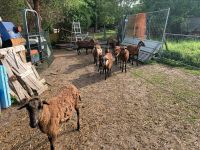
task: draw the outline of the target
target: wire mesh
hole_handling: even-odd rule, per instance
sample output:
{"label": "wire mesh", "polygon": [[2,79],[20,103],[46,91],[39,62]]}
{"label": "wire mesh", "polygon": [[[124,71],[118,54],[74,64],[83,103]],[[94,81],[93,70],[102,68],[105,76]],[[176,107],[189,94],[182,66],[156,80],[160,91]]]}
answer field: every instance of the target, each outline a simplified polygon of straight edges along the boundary
{"label": "wire mesh", "polygon": [[125,19],[126,25],[125,23],[124,37],[133,38],[145,39],[150,40],[158,41],[162,42],[164,37],[164,33],[166,28],[166,23],[168,19],[169,11],[169,9],[166,9],[162,10],[152,12],[142,13],[127,16],[126,21]]}

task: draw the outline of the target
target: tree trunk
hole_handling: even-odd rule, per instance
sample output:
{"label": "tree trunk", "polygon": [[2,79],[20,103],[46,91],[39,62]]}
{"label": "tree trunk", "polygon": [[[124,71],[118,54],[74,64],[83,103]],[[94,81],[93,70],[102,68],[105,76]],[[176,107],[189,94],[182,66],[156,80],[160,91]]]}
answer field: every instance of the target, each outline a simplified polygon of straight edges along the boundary
{"label": "tree trunk", "polygon": [[41,24],[40,10],[40,0],[33,0],[33,5],[34,5],[33,9],[38,13],[39,21],[39,31],[41,32],[42,31]]}
{"label": "tree trunk", "polygon": [[33,0],[34,8],[33,8],[36,12],[37,10],[38,15],[40,12],[40,6],[39,8],[40,4],[40,2],[39,4],[40,0]]}

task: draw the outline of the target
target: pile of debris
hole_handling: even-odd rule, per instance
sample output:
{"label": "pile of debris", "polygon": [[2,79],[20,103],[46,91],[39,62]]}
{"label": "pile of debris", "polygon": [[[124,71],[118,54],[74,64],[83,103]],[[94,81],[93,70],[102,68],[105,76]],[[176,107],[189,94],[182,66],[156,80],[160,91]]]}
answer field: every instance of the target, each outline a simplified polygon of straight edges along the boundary
{"label": "pile of debris", "polygon": [[30,63],[26,63],[25,47],[22,45],[18,46],[0,49],[0,64],[2,64],[6,69],[6,71],[8,75],[9,80],[10,94],[16,98],[18,102],[20,102],[25,98],[30,98],[30,97],[35,95],[39,95],[49,88],[48,87],[45,83],[45,80],[40,78],[40,77],[34,66]]}

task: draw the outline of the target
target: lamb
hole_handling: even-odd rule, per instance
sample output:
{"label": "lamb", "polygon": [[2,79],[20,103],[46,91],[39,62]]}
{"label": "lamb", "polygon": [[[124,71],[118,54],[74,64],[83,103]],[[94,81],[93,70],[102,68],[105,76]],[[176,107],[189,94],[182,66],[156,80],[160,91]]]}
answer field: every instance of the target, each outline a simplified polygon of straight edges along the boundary
{"label": "lamb", "polygon": [[41,131],[42,132],[46,134],[47,134],[50,144],[50,146],[51,150],[55,150],[55,142],[57,138],[57,136],[59,132],[59,128],[61,123],[66,122],[71,118],[75,110],[77,114],[77,130],[80,130],[79,113],[78,101],[81,100],[80,94],[77,88],[73,85],[69,85],[69,86],[62,87],[62,91],[60,92],[58,96],[51,98],[48,102],[46,101],[41,101],[38,97],[34,97],[32,98],[22,106],[17,110],[19,110],[23,108],[26,108],[28,112],[30,121],[30,126],[31,128],[35,128],[38,126]]}
{"label": "lamb", "polygon": [[112,54],[109,50],[108,48],[105,52],[105,56],[103,58],[103,71],[105,74],[105,81],[107,77],[110,73],[111,76],[111,72],[113,61]]}
{"label": "lamb", "polygon": [[[120,68],[122,68],[122,73],[124,69],[124,65],[125,67],[125,73],[126,71],[126,66],[129,59],[129,50],[128,52],[127,47],[121,47],[120,57],[121,59],[120,64]],[[122,67],[121,64],[121,60],[122,62]]]}
{"label": "lamb", "polygon": [[136,56],[136,63],[138,67],[138,60],[139,50],[141,46],[145,46],[144,42],[140,41],[137,46],[135,45],[128,45],[127,48],[129,52],[131,61],[132,61],[132,65],[133,65],[133,61],[135,56]]}
{"label": "lamb", "polygon": [[77,48],[77,52],[79,56],[81,54],[80,49],[84,49],[82,48],[86,49],[86,54],[88,54],[88,49],[92,49],[90,50],[94,49],[95,43],[94,39],[89,40],[77,41],[77,43],[76,43],[78,47]]}
{"label": "lamb", "polygon": [[102,55],[102,49],[100,45],[98,44],[96,45],[95,45],[93,53],[94,60],[94,64],[96,64],[96,67],[98,65],[100,58]]}

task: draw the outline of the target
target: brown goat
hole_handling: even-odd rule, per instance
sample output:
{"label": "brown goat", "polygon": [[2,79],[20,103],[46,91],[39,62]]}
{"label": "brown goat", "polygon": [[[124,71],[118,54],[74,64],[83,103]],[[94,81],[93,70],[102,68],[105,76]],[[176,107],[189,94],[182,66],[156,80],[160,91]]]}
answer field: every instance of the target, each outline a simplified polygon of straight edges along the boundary
{"label": "brown goat", "polygon": [[88,49],[92,49],[90,50],[94,49],[95,43],[94,39],[89,40],[77,41],[77,43],[76,43],[78,47],[77,46],[77,51],[78,55],[81,54],[80,49],[84,49],[82,48],[86,49],[86,54],[88,54]]}
{"label": "brown goat", "polygon": [[112,37],[109,37],[107,40],[107,44],[109,47],[110,48],[114,50],[115,46],[119,46],[119,41],[117,37],[116,38]]}
{"label": "brown goat", "polygon": [[94,61],[94,65],[95,63],[97,67],[99,61],[99,57],[103,56],[102,55],[102,49],[100,45],[98,44],[96,45],[95,45],[93,53]]}
{"label": "brown goat", "polygon": [[[130,58],[132,62],[132,66],[133,64],[133,60],[136,60],[137,67],[138,65],[138,60],[139,50],[141,46],[145,46],[144,42],[141,41],[137,44],[139,45],[128,45],[127,48],[129,52]],[[136,59],[133,58],[136,56]]]}
{"label": "brown goat", "polygon": [[[122,47],[121,49],[120,56],[121,61],[120,62],[120,68],[122,68],[122,73],[124,69],[124,65],[125,67],[125,73],[126,71],[126,66],[129,59],[129,52],[126,47]],[[122,61],[122,65],[121,67],[121,63]]]}
{"label": "brown goat", "polygon": [[121,47],[119,46],[115,46],[114,52],[115,60],[115,64],[119,64],[118,63],[120,60]]}
{"label": "brown goat", "polygon": [[103,71],[105,74],[105,81],[106,79],[110,74],[111,76],[111,71],[113,63],[113,59],[112,54],[109,50],[108,48],[105,52],[105,56],[103,58]]}
{"label": "brown goat", "polygon": [[78,90],[74,85],[70,85],[66,87],[61,88],[63,89],[62,90],[58,96],[51,98],[48,102],[44,101],[42,101],[38,98],[33,98],[24,105],[18,109],[26,108],[28,112],[30,121],[30,127],[35,128],[38,126],[41,131],[47,135],[50,143],[51,149],[52,150],[56,149],[55,148],[55,143],[57,136],[59,132],[60,124],[63,122],[67,122],[72,116],[75,110],[77,114],[77,130],[81,129],[80,128],[79,117],[79,112],[78,101],[81,100],[79,91]]}

